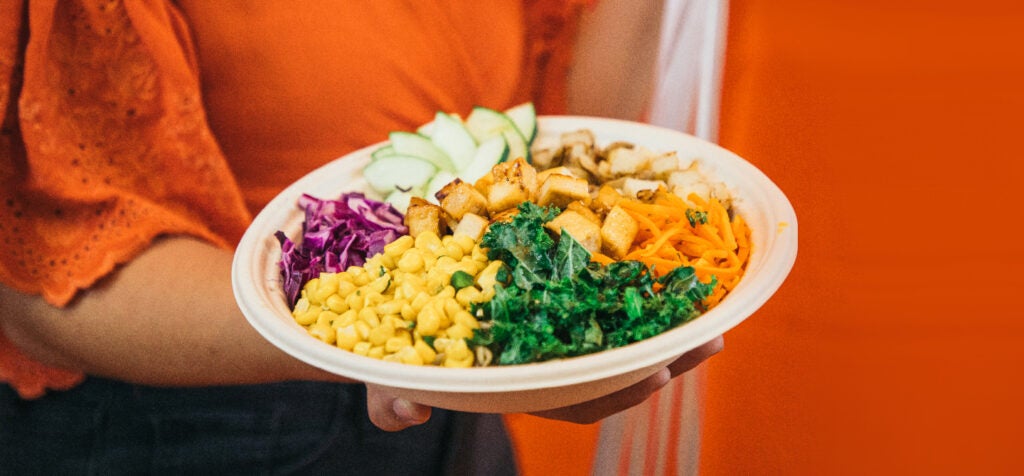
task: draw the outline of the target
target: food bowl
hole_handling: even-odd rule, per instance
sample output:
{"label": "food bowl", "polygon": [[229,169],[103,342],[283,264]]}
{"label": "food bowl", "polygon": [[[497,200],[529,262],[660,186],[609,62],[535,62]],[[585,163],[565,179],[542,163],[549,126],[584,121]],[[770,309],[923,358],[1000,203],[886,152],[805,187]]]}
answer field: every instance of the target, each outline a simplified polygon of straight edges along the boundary
{"label": "food bowl", "polygon": [[656,151],[677,151],[681,160],[699,159],[703,171],[731,188],[734,210],[745,218],[751,230],[752,251],[743,279],[716,307],[689,322],[651,338],[630,345],[583,356],[521,365],[460,368],[408,365],[363,357],[317,340],[293,319],[284,294],[278,262],[282,254],[274,232],[281,230],[293,240],[300,236],[304,216],[296,201],[304,192],[320,198],[337,198],[342,192],[370,190],[360,171],[380,144],[361,149],[324,165],[286,188],[257,215],[236,249],[232,271],[233,287],[237,302],[251,325],[267,340],[295,358],[338,375],[391,388],[396,396],[439,408],[482,413],[510,413],[538,411],[576,404],[620,390],[649,376],[684,353],[716,338],[748,318],[772,296],[790,272],[797,254],[797,220],[793,208],[782,191],[758,169],[740,157],[712,143],[673,130],[619,120],[569,116],[541,116],[538,121],[538,143],[547,142],[565,132],[590,128],[601,145],[624,140]]}

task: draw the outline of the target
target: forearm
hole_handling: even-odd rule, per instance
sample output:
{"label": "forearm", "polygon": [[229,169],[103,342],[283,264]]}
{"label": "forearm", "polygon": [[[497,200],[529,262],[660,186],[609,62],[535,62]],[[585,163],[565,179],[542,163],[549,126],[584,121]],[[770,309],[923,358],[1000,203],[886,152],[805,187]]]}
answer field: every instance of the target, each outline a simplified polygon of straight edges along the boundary
{"label": "forearm", "polygon": [[660,0],[602,0],[582,16],[574,50],[574,56],[568,81],[569,113],[636,120],[641,118],[653,92],[664,2]]}
{"label": "forearm", "polygon": [[66,308],[55,308],[38,297],[20,294],[0,285],[0,322],[6,335],[26,353],[49,364],[83,371],[90,374],[145,384],[183,386],[266,382],[297,379],[338,379],[288,356],[265,340],[248,324],[234,301],[230,279],[231,253],[192,239],[171,238],[158,241],[145,252],[87,291]]}

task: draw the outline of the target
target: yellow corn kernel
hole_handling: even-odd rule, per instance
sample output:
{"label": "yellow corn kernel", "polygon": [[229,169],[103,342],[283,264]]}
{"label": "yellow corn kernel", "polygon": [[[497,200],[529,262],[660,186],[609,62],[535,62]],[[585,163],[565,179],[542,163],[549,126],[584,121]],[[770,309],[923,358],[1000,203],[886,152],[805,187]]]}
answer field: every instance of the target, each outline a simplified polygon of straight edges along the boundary
{"label": "yellow corn kernel", "polygon": [[460,247],[464,254],[471,254],[476,246],[476,241],[471,237],[467,235],[463,234],[459,234],[452,237],[454,238],[451,240]]}
{"label": "yellow corn kernel", "polygon": [[387,269],[383,262],[382,255],[378,254],[367,259],[363,266],[363,267],[371,277],[375,277],[381,275],[381,268]]}
{"label": "yellow corn kernel", "polygon": [[389,314],[381,317],[381,323],[391,325],[398,332],[407,332],[410,327],[410,323],[405,320],[400,316],[396,314]]}
{"label": "yellow corn kernel", "polygon": [[479,322],[470,312],[464,309],[459,309],[456,313],[452,315],[452,322],[456,325],[461,325],[471,329],[479,329]]}
{"label": "yellow corn kernel", "polygon": [[448,242],[444,244],[444,254],[449,257],[457,261],[461,260],[465,253],[461,247],[453,240],[449,240]]}
{"label": "yellow corn kernel", "polygon": [[482,270],[486,267],[489,262],[485,261],[483,262],[474,260],[471,256],[464,256],[460,261],[460,269],[461,269],[474,276],[478,274]]}
{"label": "yellow corn kernel", "polygon": [[402,363],[413,365],[423,365],[425,362],[415,348],[411,345],[407,345],[399,350],[395,355],[399,356]]}
{"label": "yellow corn kernel", "polygon": [[330,327],[334,320],[340,316],[332,311],[326,310],[319,313],[316,321],[316,325],[324,325]]}
{"label": "yellow corn kernel", "polygon": [[435,255],[439,254],[443,249],[441,240],[438,235],[432,232],[424,232],[426,233],[421,233],[415,237],[415,242],[414,246],[418,249],[424,251],[428,251]]}
{"label": "yellow corn kernel", "polygon": [[451,274],[454,267],[458,262],[458,260],[447,255],[443,255],[438,257],[431,271],[438,270]]}
{"label": "yellow corn kernel", "polygon": [[475,245],[472,250],[471,255],[474,260],[480,262],[485,262],[488,260],[486,252],[479,245]]}
{"label": "yellow corn kernel", "polygon": [[451,346],[454,341],[446,337],[439,337],[433,340],[433,349],[438,353],[445,353],[450,345]]}
{"label": "yellow corn kernel", "polygon": [[453,318],[461,311],[465,312],[465,308],[453,297],[447,297],[442,300],[444,312],[449,318]]}
{"label": "yellow corn kernel", "polygon": [[414,238],[408,235],[404,235],[384,246],[384,253],[393,257],[400,257],[403,253],[411,248],[414,244]]}
{"label": "yellow corn kernel", "polygon": [[446,328],[446,332],[449,338],[453,339],[457,339],[461,342],[463,338],[464,339],[473,338],[473,330],[465,325],[458,323],[456,323]]}
{"label": "yellow corn kernel", "polygon": [[360,339],[364,341],[368,341],[370,333],[372,329],[366,322],[361,320],[357,320],[353,325],[355,328]]}
{"label": "yellow corn kernel", "polygon": [[329,297],[337,292],[339,285],[339,281],[337,277],[334,273],[321,273],[319,279],[319,283],[312,296],[314,301],[325,303]]}
{"label": "yellow corn kernel", "polygon": [[364,307],[364,298],[358,290],[349,294],[345,299],[346,303],[350,310],[359,311]]}
{"label": "yellow corn kernel", "polygon": [[332,327],[338,328],[351,325],[357,320],[358,314],[355,310],[347,310],[339,315],[332,325]]}
{"label": "yellow corn kernel", "polygon": [[332,311],[338,314],[340,314],[348,310],[348,306],[344,298],[343,298],[337,294],[331,294],[325,301],[325,305]]}
{"label": "yellow corn kernel", "polygon": [[317,320],[319,316],[320,312],[320,308],[308,308],[305,313],[295,317],[296,323],[303,326],[308,326],[314,324]]}
{"label": "yellow corn kernel", "polygon": [[358,320],[365,322],[372,328],[380,326],[381,322],[377,313],[373,308],[367,307],[358,312]]}
{"label": "yellow corn kernel", "polygon": [[377,305],[382,302],[388,299],[380,293],[373,290],[368,290],[364,289],[362,293],[363,297],[364,307],[372,307]]}
{"label": "yellow corn kernel", "polygon": [[383,294],[390,286],[391,282],[391,277],[389,274],[385,273],[367,284],[367,288],[371,291],[379,294]]}
{"label": "yellow corn kernel", "polygon": [[422,254],[417,250],[410,250],[403,253],[397,264],[398,269],[406,273],[415,273],[421,271],[424,265]]}
{"label": "yellow corn kernel", "polygon": [[495,289],[492,287],[481,291],[481,296],[482,302],[487,302],[493,299],[496,293]]}
{"label": "yellow corn kernel", "polygon": [[441,292],[450,280],[450,276],[446,277],[441,273],[428,273],[426,284],[426,290],[429,294],[436,295]]}
{"label": "yellow corn kernel", "polygon": [[433,363],[436,358],[437,354],[435,350],[422,339],[417,338],[414,343],[413,347],[420,356],[423,363]]}
{"label": "yellow corn kernel", "polygon": [[331,325],[316,323],[309,328],[309,333],[318,339],[329,344],[334,344],[336,331],[329,326]]}
{"label": "yellow corn kernel", "polygon": [[354,266],[350,267],[346,270],[352,275],[352,282],[357,286],[363,286],[370,282],[372,278],[366,271],[363,267]]}
{"label": "yellow corn kernel", "polygon": [[492,261],[489,265],[476,276],[476,281],[481,290],[493,289],[493,288],[497,281],[496,277],[498,271],[504,264],[500,261]]}
{"label": "yellow corn kernel", "polygon": [[383,346],[372,346],[368,352],[367,351],[367,356],[373,358],[378,359],[382,359],[385,354]]}
{"label": "yellow corn kernel", "polygon": [[[348,280],[340,279],[337,293],[341,298],[346,298],[354,292],[356,291],[357,287],[351,280],[350,276],[349,279]],[[344,276],[349,276],[347,273],[341,275]]]}
{"label": "yellow corn kernel", "polygon": [[446,357],[442,365],[447,368],[469,368],[473,366],[474,359],[471,355],[470,357],[463,359],[454,359],[450,357]]}
{"label": "yellow corn kernel", "polygon": [[410,303],[413,309],[417,313],[419,313],[431,299],[431,296],[425,291],[418,292]]}
{"label": "yellow corn kernel", "polygon": [[390,338],[394,337],[395,329],[389,325],[381,325],[371,329],[367,340],[377,347],[385,344]]}
{"label": "yellow corn kernel", "polygon": [[464,339],[453,339],[449,345],[445,348],[445,359],[463,360],[469,358],[471,361],[473,355]]}
{"label": "yellow corn kernel", "polygon": [[402,307],[408,302],[404,299],[393,299],[391,300],[383,301],[376,306],[376,311],[379,315],[400,314]]}
{"label": "yellow corn kernel", "polygon": [[480,290],[472,286],[467,286],[457,291],[455,297],[456,301],[465,308],[470,307],[472,303],[481,302],[481,294]]}
{"label": "yellow corn kernel", "polygon": [[434,306],[427,305],[418,313],[416,321],[416,329],[422,336],[431,336],[436,334],[440,326],[441,321],[441,317]]}
{"label": "yellow corn kernel", "polygon": [[[455,296],[456,292],[455,288],[448,283],[441,291],[436,294],[436,298],[441,299],[453,298]],[[450,276],[449,279],[450,282]]]}
{"label": "yellow corn kernel", "polygon": [[437,257],[435,254],[428,251],[423,251],[421,254],[424,264],[424,269],[428,270],[433,267],[436,263]]}
{"label": "yellow corn kernel", "polygon": [[386,350],[385,353],[381,359],[382,360],[387,362],[402,363],[401,358],[399,355],[391,353],[386,353]]}
{"label": "yellow corn kernel", "polygon": [[407,321],[414,321],[416,317],[417,313],[411,304],[407,302],[401,307],[400,314],[403,319]]}
{"label": "yellow corn kernel", "polygon": [[369,342],[361,341],[356,343],[353,347],[352,352],[363,356],[367,356],[372,346]]}
{"label": "yellow corn kernel", "polygon": [[309,299],[313,301],[313,295],[319,287],[319,278],[312,278],[304,285],[302,290]]}
{"label": "yellow corn kernel", "polygon": [[387,352],[394,353],[405,347],[412,347],[412,340],[409,334],[403,335],[396,335],[387,339],[384,344],[385,351]]}
{"label": "yellow corn kernel", "polygon": [[341,282],[342,283],[346,282],[351,284],[353,282],[352,275],[346,271],[342,271],[338,273],[336,273],[339,280],[339,286]]}
{"label": "yellow corn kernel", "polygon": [[345,350],[352,351],[357,343],[360,343],[360,338],[354,326],[350,324],[346,326],[337,328],[336,331],[335,345]]}

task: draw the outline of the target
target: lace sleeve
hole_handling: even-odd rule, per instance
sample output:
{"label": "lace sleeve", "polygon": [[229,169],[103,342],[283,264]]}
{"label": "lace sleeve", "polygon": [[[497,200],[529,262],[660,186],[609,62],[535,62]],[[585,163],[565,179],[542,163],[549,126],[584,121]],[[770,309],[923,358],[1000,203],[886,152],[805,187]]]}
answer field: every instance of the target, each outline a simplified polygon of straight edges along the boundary
{"label": "lace sleeve", "polygon": [[206,124],[192,46],[179,13],[165,1],[112,2],[83,0],[54,2],[5,2],[0,35],[0,109],[3,113],[3,134],[0,138],[0,236],[5,252],[0,255],[0,282],[24,292],[40,294],[55,305],[65,305],[76,293],[142,251],[156,235],[174,233],[194,235],[227,247],[241,236],[250,218],[226,162]]}

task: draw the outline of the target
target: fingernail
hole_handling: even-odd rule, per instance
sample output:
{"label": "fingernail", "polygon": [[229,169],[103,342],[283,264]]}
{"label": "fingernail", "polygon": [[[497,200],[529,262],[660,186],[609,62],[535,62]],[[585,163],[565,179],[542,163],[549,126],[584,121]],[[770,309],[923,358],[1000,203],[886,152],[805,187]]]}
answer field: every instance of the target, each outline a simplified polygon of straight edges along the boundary
{"label": "fingernail", "polygon": [[424,422],[428,418],[428,414],[425,412],[423,407],[407,400],[400,398],[396,398],[393,403],[393,409],[396,415],[401,419],[410,423],[416,424]]}

